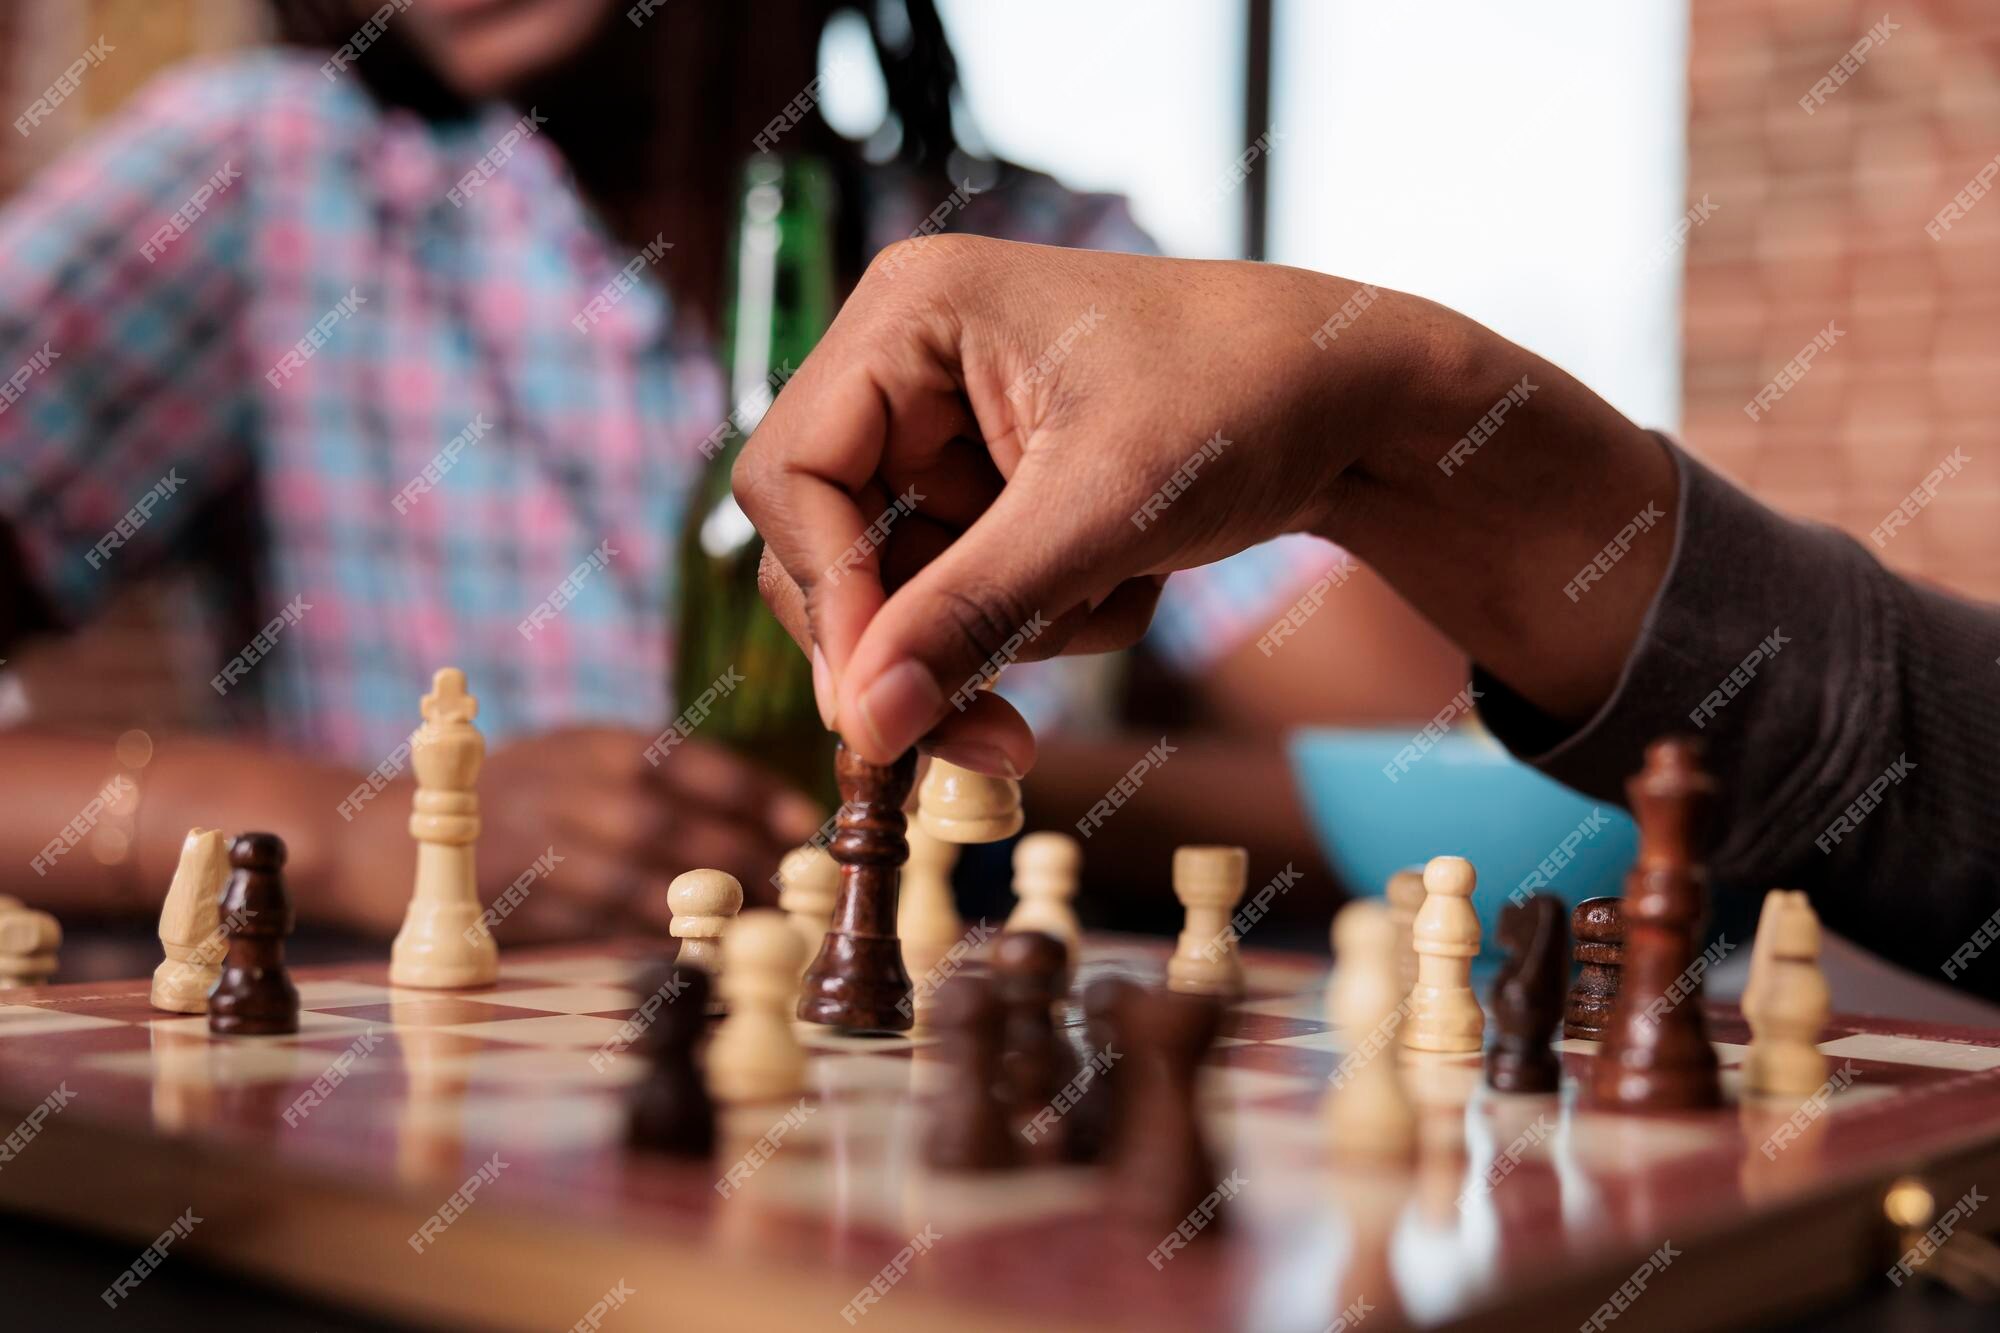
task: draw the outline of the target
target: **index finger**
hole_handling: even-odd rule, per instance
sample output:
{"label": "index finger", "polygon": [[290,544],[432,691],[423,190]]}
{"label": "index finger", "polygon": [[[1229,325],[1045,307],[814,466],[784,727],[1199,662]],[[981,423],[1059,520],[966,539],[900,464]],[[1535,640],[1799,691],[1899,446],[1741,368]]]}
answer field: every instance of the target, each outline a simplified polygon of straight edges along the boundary
{"label": "index finger", "polygon": [[808,634],[824,655],[836,681],[885,596],[877,554],[859,498],[893,447],[930,452],[969,428],[972,420],[959,398],[950,343],[928,319],[850,317],[851,306],[834,324],[775,400],[737,461],[732,484],[739,504],[803,599]]}

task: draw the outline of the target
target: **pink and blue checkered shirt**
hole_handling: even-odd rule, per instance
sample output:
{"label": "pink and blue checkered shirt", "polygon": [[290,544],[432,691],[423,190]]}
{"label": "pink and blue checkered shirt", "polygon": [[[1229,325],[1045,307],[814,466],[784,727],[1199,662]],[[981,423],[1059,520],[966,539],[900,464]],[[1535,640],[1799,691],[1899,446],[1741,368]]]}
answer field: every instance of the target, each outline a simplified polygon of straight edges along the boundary
{"label": "pink and blue checkered shirt", "polygon": [[[335,760],[371,767],[405,738],[434,667],[463,666],[481,698],[481,727],[494,742],[580,721],[656,727],[668,710],[676,540],[705,441],[728,411],[715,347],[676,312],[650,267],[610,238],[580,198],[559,156],[517,109],[495,108],[472,123],[443,127],[375,103],[355,78],[329,82],[310,59],[269,51],[181,69],[158,80],[86,146],[57,163],[0,212],[0,516],[20,537],[33,579],[67,622],[86,621],[121,582],[172,563],[200,564],[227,535],[249,564],[211,562],[217,605],[232,601],[271,631],[215,670],[224,721]],[[1247,557],[1171,585],[1158,629],[1169,652],[1188,657],[1250,631],[1326,562],[1323,552]],[[1054,245],[1149,249],[1119,200],[1071,194],[1036,176],[971,216],[988,233]],[[926,205],[888,182],[870,206],[874,245],[910,234]],[[453,189],[484,158],[492,172],[481,190],[454,198]],[[1050,715],[1024,670],[1027,712]],[[635,259],[645,281],[616,284]],[[520,628],[553,601],[562,611]]]}

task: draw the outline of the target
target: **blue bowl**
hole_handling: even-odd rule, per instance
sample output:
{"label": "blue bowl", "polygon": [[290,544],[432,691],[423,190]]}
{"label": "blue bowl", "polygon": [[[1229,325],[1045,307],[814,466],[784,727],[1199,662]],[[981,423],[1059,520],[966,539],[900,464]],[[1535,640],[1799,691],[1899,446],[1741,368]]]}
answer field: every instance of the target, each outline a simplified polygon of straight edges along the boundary
{"label": "blue bowl", "polygon": [[1380,895],[1394,871],[1420,866],[1434,855],[1460,855],[1471,861],[1478,876],[1473,902],[1482,924],[1484,958],[1497,956],[1497,920],[1510,895],[1523,888],[1554,893],[1571,905],[1586,898],[1618,894],[1637,847],[1636,829],[1622,809],[1577,794],[1511,757],[1498,743],[1483,735],[1449,734],[1399,769],[1396,756],[1413,742],[1411,731],[1312,727],[1292,734],[1288,748],[1302,799],[1323,853],[1356,894]]}

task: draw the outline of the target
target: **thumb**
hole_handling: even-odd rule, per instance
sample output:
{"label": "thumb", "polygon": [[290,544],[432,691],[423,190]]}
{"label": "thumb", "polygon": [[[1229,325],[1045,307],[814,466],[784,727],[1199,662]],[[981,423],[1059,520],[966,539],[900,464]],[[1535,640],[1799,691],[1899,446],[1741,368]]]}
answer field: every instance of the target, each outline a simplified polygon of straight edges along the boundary
{"label": "thumb", "polygon": [[971,526],[884,602],[867,624],[841,678],[840,719],[849,744],[872,762],[888,763],[947,718],[966,711],[1004,667],[1019,659],[1048,657],[1087,621],[1092,606],[1121,582],[1124,574],[1100,557],[1110,548],[1110,535],[1073,493],[1069,505],[1056,506],[1022,469]]}

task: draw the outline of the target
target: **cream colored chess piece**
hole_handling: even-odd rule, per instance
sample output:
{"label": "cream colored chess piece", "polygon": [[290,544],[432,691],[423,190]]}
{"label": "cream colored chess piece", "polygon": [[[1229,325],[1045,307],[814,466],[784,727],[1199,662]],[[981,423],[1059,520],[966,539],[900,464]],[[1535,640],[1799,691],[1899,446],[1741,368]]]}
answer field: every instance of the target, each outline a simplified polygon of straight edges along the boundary
{"label": "cream colored chess piece", "polygon": [[974,844],[998,841],[1019,832],[1024,823],[1019,784],[1008,778],[986,776],[932,757],[919,793],[918,824],[932,836],[947,843]]}
{"label": "cream colored chess piece", "polygon": [[783,857],[777,873],[780,887],[778,901],[800,937],[804,950],[801,974],[817,954],[831,923],[839,882],[839,867],[823,847],[808,844],[795,848]]}
{"label": "cream colored chess piece", "polygon": [[1405,869],[1393,873],[1386,886],[1385,895],[1391,918],[1397,930],[1396,968],[1405,996],[1415,984],[1417,972],[1417,956],[1414,949],[1413,927],[1415,918],[1423,903],[1425,895],[1421,870]]}
{"label": "cream colored chess piece", "polygon": [[926,980],[948,952],[965,934],[965,925],[956,908],[952,888],[952,872],[959,855],[958,845],[935,838],[914,821],[905,832],[909,850],[900,881],[897,927],[905,968],[913,981],[914,1020],[925,1026],[936,986]]}
{"label": "cream colored chess piece", "polygon": [[1398,1069],[1391,1021],[1405,995],[1396,970],[1397,927],[1385,904],[1363,900],[1349,903],[1338,913],[1331,931],[1337,964],[1327,989],[1327,1017],[1346,1050],[1321,1107],[1332,1149],[1342,1155],[1403,1161],[1413,1156],[1417,1143],[1417,1118]]}
{"label": "cream colored chess piece", "polygon": [[802,945],[796,930],[779,912],[755,909],[738,916],[723,937],[723,966],[719,984],[729,1012],[716,1029],[707,1050],[706,1067],[710,1094],[726,1103],[794,1098],[804,1092],[806,1056],[793,1031],[790,1013],[802,964]]}
{"label": "cream colored chess piece", "polygon": [[1244,993],[1244,977],[1230,916],[1246,890],[1248,853],[1241,847],[1183,846],[1176,849],[1172,869],[1173,891],[1187,914],[1167,970],[1168,988],[1174,991],[1236,999]]}
{"label": "cream colored chess piece", "polygon": [[721,941],[730,922],[739,912],[745,899],[740,882],[733,876],[721,870],[699,869],[683,872],[670,883],[667,899],[671,916],[669,933],[681,942],[677,960],[718,975],[723,961]]}
{"label": "cream colored chess piece", "polygon": [[1079,841],[1061,832],[1042,831],[1028,835],[1017,844],[1013,856],[1013,891],[1017,902],[1004,927],[1007,932],[1036,931],[1061,939],[1069,950],[1071,965],[1074,969],[1081,940],[1082,929],[1071,904],[1077,892],[1082,856]]}
{"label": "cream colored chess piece", "polygon": [[53,914],[26,907],[18,898],[0,894],[0,990],[41,984],[56,972],[57,953],[62,937],[60,926]]}
{"label": "cream colored chess piece", "polygon": [[477,698],[466,692],[464,673],[455,667],[436,671],[431,692],[422,698],[423,723],[410,738],[411,761],[418,781],[409,827],[419,846],[414,891],[403,925],[393,944],[389,977],[391,985],[432,989],[455,989],[491,984],[498,975],[497,947],[482,917],[476,885],[475,846],[481,828],[475,784],[485,754],[484,740],[471,721],[477,711]]}
{"label": "cream colored chess piece", "polygon": [[1458,856],[1433,857],[1422,874],[1426,897],[1413,925],[1413,947],[1418,956],[1418,979],[1409,996],[1411,1012],[1402,1029],[1404,1045],[1420,1052],[1479,1052],[1482,1048],[1484,1016],[1470,984],[1471,965],[1480,948],[1480,924],[1470,901],[1477,880],[1471,863]]}
{"label": "cream colored chess piece", "polygon": [[215,986],[227,943],[220,926],[219,899],[230,873],[227,841],[219,830],[192,828],[188,833],[161,913],[158,934],[166,957],[154,973],[150,996],[152,1007],[171,1012],[197,1014],[206,1012],[208,992]]}
{"label": "cream colored chess piece", "polygon": [[1819,964],[1821,941],[1819,922],[1804,892],[1779,890],[1768,893],[1761,913],[1750,975],[1742,1000],[1742,1011],[1753,1033],[1744,1064],[1744,1091],[1759,1096],[1807,1097],[1819,1090],[1828,1078],[1828,1059],[1815,1045],[1831,1011],[1830,992]]}

